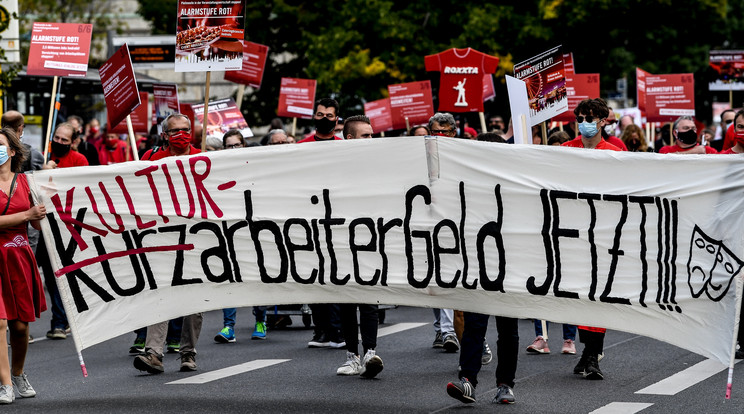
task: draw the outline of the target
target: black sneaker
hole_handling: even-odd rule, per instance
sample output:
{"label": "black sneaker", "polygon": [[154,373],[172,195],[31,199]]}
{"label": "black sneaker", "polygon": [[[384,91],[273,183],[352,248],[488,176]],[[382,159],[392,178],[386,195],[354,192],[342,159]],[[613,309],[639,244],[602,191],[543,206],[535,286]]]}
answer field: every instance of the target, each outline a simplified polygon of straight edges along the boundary
{"label": "black sneaker", "polygon": [[459,341],[454,333],[449,333],[451,334],[446,334],[443,338],[443,347],[445,352],[452,353],[459,351]]}
{"label": "black sneaker", "polygon": [[444,343],[443,338],[441,332],[436,332],[436,335],[432,345],[433,348],[442,348]]}
{"label": "black sneaker", "polygon": [[586,353],[582,353],[582,355],[579,361],[575,367],[573,371],[574,374],[579,375],[583,375],[584,372],[587,364],[587,360],[588,356]]}
{"label": "black sneaker", "polygon": [[313,348],[326,348],[330,347],[330,340],[325,333],[320,333],[316,332],[313,337],[311,341],[308,342],[308,347]]}
{"label": "black sneaker", "polygon": [[585,379],[592,380],[603,380],[603,375],[599,367],[597,357],[592,355],[587,358],[587,363],[582,374]]}
{"label": "black sneaker", "polygon": [[513,391],[507,384],[502,384],[497,387],[497,393],[492,402],[498,404],[515,404],[515,397]]}
{"label": "black sneaker", "polygon": [[451,382],[447,384],[447,391],[448,395],[464,403],[475,403],[474,389],[475,387],[470,383],[468,379],[463,377],[457,382]]}

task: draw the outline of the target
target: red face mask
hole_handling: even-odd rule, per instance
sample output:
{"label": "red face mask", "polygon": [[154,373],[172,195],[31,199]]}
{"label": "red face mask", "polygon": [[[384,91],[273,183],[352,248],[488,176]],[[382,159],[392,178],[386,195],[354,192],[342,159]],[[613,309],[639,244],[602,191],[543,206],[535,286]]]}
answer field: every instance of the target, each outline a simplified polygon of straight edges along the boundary
{"label": "red face mask", "polygon": [[744,131],[734,131],[734,137],[736,141],[739,145],[744,146]]}
{"label": "red face mask", "polygon": [[191,133],[183,131],[179,131],[178,133],[174,135],[169,137],[169,144],[175,151],[180,152],[185,151],[189,147],[191,140]]}

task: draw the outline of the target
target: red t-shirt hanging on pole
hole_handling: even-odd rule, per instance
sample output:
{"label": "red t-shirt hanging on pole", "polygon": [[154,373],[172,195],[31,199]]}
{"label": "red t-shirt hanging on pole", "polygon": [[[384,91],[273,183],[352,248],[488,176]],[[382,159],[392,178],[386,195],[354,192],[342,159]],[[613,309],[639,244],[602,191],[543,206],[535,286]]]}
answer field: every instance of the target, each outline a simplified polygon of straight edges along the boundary
{"label": "red t-shirt hanging on pole", "polygon": [[453,48],[435,55],[429,55],[425,57],[425,66],[427,71],[440,71],[439,111],[456,112],[483,112],[483,74],[495,74],[500,58],[484,54],[471,48],[463,49],[457,49]]}

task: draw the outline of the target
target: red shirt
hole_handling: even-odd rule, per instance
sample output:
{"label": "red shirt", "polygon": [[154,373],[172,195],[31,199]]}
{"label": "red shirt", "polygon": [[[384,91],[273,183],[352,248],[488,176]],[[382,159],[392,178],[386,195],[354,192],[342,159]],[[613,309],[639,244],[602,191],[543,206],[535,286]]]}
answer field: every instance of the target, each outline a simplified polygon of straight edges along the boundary
{"label": "red shirt", "polygon": [[[621,149],[603,139],[602,138],[594,149],[607,150],[622,151]],[[573,140],[565,142],[561,146],[580,148],[585,148],[583,142],[580,137]]]}
{"label": "red shirt", "polygon": [[484,75],[495,73],[500,58],[491,56],[470,48],[464,49],[456,49],[452,48],[435,55],[429,55],[425,57],[425,66],[427,71],[440,71],[439,111],[454,112],[483,112],[483,79]]}
{"label": "red shirt", "polygon": [[[682,148],[677,145],[671,145],[663,146],[659,151],[660,154],[675,153],[689,150],[694,147],[699,145],[696,144],[695,146],[688,148]],[[704,146],[706,154],[718,154],[718,152],[713,148],[709,146]]]}
{"label": "red shirt", "polygon": [[[170,156],[174,156],[170,151],[169,147],[160,147],[153,153],[152,149],[148,150],[141,158],[141,160],[157,160],[165,158]],[[201,153],[201,151],[193,146],[190,146],[190,150],[189,154],[184,155],[191,155]]]}
{"label": "red shirt", "polygon": [[722,151],[718,153],[719,155],[732,154],[741,154],[736,152],[734,152],[733,147]]}
{"label": "red shirt", "polygon": [[297,142],[297,143],[314,142],[332,141],[337,140],[344,140],[334,135],[332,138],[325,139],[319,138],[317,138],[314,134],[312,135]]}
{"label": "red shirt", "polygon": [[98,151],[99,160],[101,165],[103,165],[119,163],[131,160],[131,154],[128,145],[124,141],[118,140],[120,141],[116,141],[116,147],[112,150],[108,149],[105,144],[102,144]]}
{"label": "red shirt", "polygon": [[52,153],[51,160],[56,162],[58,168],[63,168],[81,166],[88,166],[89,164],[85,156],[71,149],[66,155],[60,158],[56,157]]}

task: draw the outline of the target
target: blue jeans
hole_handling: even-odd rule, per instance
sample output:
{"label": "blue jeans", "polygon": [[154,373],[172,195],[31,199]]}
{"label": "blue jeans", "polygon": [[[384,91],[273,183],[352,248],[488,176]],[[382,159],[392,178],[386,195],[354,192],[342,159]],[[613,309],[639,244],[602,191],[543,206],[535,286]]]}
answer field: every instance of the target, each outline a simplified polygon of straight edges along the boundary
{"label": "blue jeans", "polygon": [[[475,386],[477,386],[477,377],[482,365],[483,346],[487,329],[489,316],[470,312],[464,312],[464,329],[462,337],[459,363],[461,368],[458,377],[465,377]],[[505,384],[513,388],[516,373],[519,350],[518,319],[497,316],[496,320],[498,335],[496,351],[497,357],[496,377],[497,385]]]}
{"label": "blue jeans", "polygon": [[[223,308],[223,325],[226,327],[230,327],[234,328],[235,324],[236,316],[237,312],[237,308]],[[253,306],[253,314],[256,318],[256,322],[266,322],[266,306]]]}
{"label": "blue jeans", "polygon": [[[562,324],[563,330],[563,339],[565,340],[569,339],[575,341],[577,329],[577,325]],[[536,336],[543,336],[542,324],[540,319],[534,319],[535,332]],[[548,327],[549,322],[546,320],[546,327]]]}

